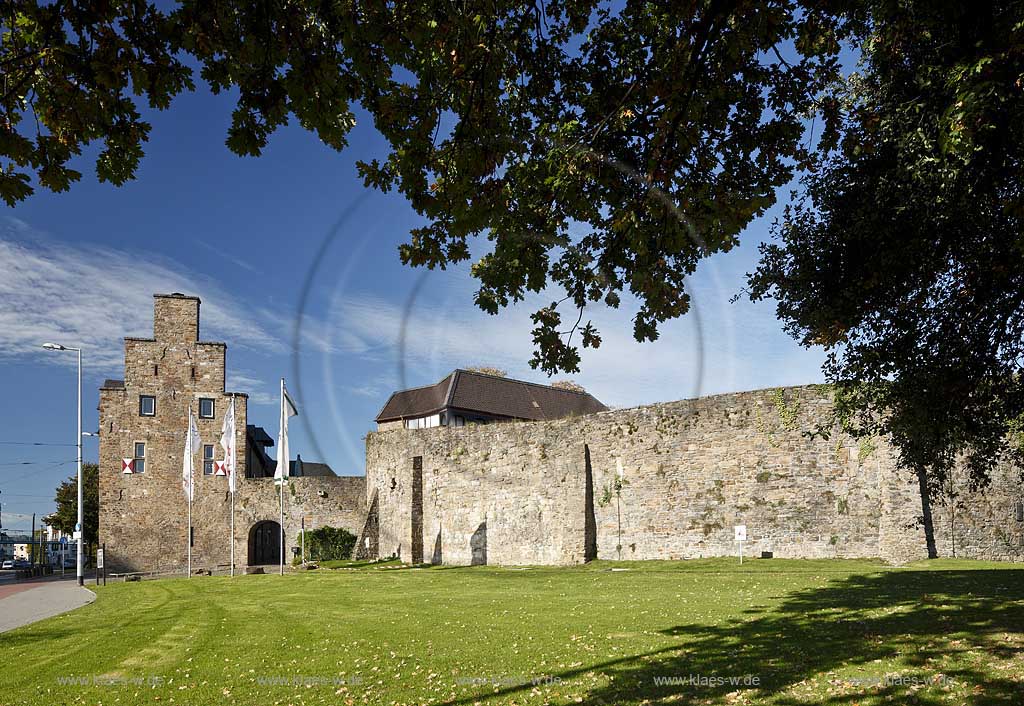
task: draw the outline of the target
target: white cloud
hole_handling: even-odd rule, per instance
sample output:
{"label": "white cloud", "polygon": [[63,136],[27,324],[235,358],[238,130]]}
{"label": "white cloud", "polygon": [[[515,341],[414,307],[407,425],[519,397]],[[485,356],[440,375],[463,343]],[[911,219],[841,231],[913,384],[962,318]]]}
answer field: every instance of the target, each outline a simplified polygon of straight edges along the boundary
{"label": "white cloud", "polygon": [[[296,319],[294,313],[250,306],[229,295],[215,281],[187,270],[177,263],[136,252],[86,245],[48,245],[24,223],[10,217],[0,235],[0,357],[46,355],[38,346],[48,340],[85,348],[85,363],[116,378],[123,366],[122,338],[126,335],[151,336],[153,292],[182,291],[203,298],[203,337],[280,356],[292,348]],[[507,369],[512,376],[543,382],[547,377],[528,366],[532,351],[530,313],[554,299],[549,292],[539,295],[490,317],[471,304],[476,282],[463,270],[428,274],[416,299],[380,298],[336,289],[320,312],[303,318],[298,345],[303,358],[320,355],[329,398],[340,393],[382,400],[395,388],[434,382],[455,367],[490,365]],[[727,302],[742,283],[742,262],[722,265],[709,261],[691,281],[692,313],[662,326],[660,340],[643,345],[632,340],[632,319],[637,304],[626,296],[618,311],[599,306],[584,315],[599,328],[604,342],[598,350],[583,349],[582,373],[571,376],[608,404],[624,406],[737,390],[819,381],[822,352],[802,350],[782,332],[770,303]],[[251,371],[229,371],[228,389],[248,392],[253,405],[277,404],[276,380],[264,380]],[[348,368],[337,368],[338,359],[370,361],[377,372],[367,379],[352,379]],[[71,364],[72,356],[52,356],[56,363]]]}
{"label": "white cloud", "polygon": [[382,400],[387,398],[391,391],[389,387],[382,384],[367,384],[347,387],[347,390],[354,395],[365,397],[376,400]]}
{"label": "white cloud", "polygon": [[195,240],[199,245],[208,250],[221,259],[229,262],[241,268],[254,273],[258,273],[261,271],[258,268],[247,261],[237,257],[201,239]]}
{"label": "white cloud", "polygon": [[258,377],[247,371],[237,371],[227,370],[226,390],[233,392],[247,392],[249,404],[273,406],[279,403],[279,396],[271,391],[273,386],[268,381]]}
{"label": "white cloud", "polygon": [[[584,313],[584,321],[591,318],[603,337],[600,349],[582,349],[581,374],[557,375],[555,379],[571,377],[608,404],[626,406],[777,385],[801,384],[820,381],[821,352],[801,349],[782,332],[769,304],[729,303],[730,293],[714,273],[692,281],[693,311],[681,319],[663,325],[657,342],[640,344],[631,337],[635,303],[624,297],[621,309],[598,308]],[[513,376],[545,383],[546,375],[528,366],[532,351],[530,312],[552,301],[550,294],[533,296],[493,317],[472,306],[472,282],[450,278],[440,298],[423,298],[412,303],[392,302],[378,298],[349,296],[332,306],[326,330],[341,330],[358,341],[346,348],[360,357],[385,360],[394,366],[395,374],[387,376],[399,387],[430,383],[456,367],[488,365],[505,369]]]}
{"label": "white cloud", "polygon": [[[367,353],[367,343],[346,330],[333,327],[327,322],[307,313],[301,318],[302,324],[298,330],[299,336],[298,345],[300,352],[310,351],[323,354],[350,353]],[[259,314],[272,330],[278,331],[290,348],[295,344],[297,312],[284,312],[261,308]]]}
{"label": "white cloud", "polygon": [[[268,352],[282,353],[284,346],[258,316],[207,278],[186,272],[179,264],[146,254],[96,246],[65,243],[52,246],[32,234],[22,222],[11,220],[0,236],[0,357],[30,356],[37,359],[44,355],[39,346],[47,340],[82,348],[86,366],[116,376],[123,366],[123,336],[152,336],[153,293],[180,291],[203,298],[201,337],[205,340],[223,340]],[[63,363],[71,363],[70,356],[54,356]]]}

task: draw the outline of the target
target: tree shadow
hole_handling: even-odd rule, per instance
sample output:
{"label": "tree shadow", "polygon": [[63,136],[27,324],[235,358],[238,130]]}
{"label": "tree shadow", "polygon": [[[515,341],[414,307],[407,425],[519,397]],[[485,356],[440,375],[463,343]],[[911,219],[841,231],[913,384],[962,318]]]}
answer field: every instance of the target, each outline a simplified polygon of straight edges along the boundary
{"label": "tree shadow", "polygon": [[[736,618],[711,625],[694,623],[669,627],[659,632],[679,641],[657,650],[588,665],[556,675],[563,681],[593,671],[605,675],[607,684],[591,690],[582,700],[588,704],[658,703],[689,704],[768,703],[786,706],[813,704],[873,706],[884,704],[913,704],[924,706],[963,702],[977,706],[1019,706],[1024,700],[1024,572],[1013,570],[934,571],[894,571],[836,579],[822,587],[796,591],[770,609],[749,608]],[[520,691],[520,686],[476,697],[482,699]]]}
{"label": "tree shadow", "polygon": [[585,476],[584,521],[585,525],[584,540],[584,561],[587,562],[598,559],[597,545],[597,531],[595,505],[594,499],[593,474],[591,456],[589,445],[584,443]]}
{"label": "tree shadow", "polygon": [[487,564],[487,523],[485,519],[472,534],[470,541],[471,561],[471,566],[479,566]]}
{"label": "tree shadow", "polygon": [[436,536],[432,555],[430,563],[435,566],[443,564],[442,541],[442,535],[440,529]]}

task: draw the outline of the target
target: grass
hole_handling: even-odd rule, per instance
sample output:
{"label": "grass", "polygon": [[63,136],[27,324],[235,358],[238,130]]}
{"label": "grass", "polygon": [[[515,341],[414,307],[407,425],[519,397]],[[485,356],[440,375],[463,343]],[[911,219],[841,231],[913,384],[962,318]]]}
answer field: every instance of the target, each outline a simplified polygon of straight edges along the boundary
{"label": "grass", "polygon": [[358,569],[376,567],[397,567],[401,566],[399,560],[395,559],[387,559],[385,560],[328,560],[320,562],[318,567],[328,569]]}
{"label": "grass", "polygon": [[99,587],[97,602],[83,609],[0,636],[0,704],[343,704],[750,704],[864,706],[887,704],[1024,704],[1024,569],[1010,565],[940,560],[899,569],[864,561],[767,561],[703,560],[683,562],[620,563],[598,562],[576,568],[407,568],[367,565],[294,574],[161,580]]}

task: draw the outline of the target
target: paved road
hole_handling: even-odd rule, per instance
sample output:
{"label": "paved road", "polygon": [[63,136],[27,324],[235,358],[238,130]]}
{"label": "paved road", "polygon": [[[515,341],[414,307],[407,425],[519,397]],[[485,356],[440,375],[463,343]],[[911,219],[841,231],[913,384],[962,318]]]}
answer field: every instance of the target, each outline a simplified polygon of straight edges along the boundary
{"label": "paved road", "polygon": [[96,598],[94,593],[78,586],[74,576],[62,579],[58,577],[31,581],[0,583],[0,633],[69,611],[92,602]]}

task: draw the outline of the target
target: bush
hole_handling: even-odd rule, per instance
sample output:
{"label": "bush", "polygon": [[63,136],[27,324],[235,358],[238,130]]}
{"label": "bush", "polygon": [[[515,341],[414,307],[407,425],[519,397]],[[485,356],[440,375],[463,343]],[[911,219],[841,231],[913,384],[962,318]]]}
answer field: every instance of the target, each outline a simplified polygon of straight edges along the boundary
{"label": "bush", "polygon": [[346,529],[326,526],[306,531],[306,555],[308,559],[320,561],[339,560],[350,558],[357,539],[355,535]]}

